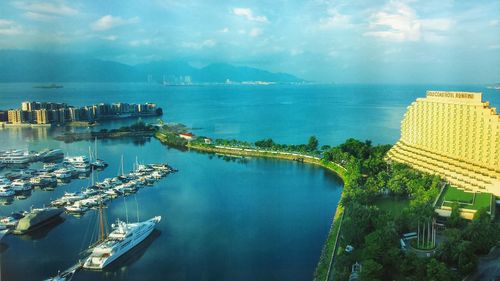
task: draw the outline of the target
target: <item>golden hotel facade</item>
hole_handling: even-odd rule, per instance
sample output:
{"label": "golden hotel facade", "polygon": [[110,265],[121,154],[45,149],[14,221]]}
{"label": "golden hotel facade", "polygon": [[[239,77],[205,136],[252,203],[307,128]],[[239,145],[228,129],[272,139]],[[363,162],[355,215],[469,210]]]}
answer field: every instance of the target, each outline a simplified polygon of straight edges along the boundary
{"label": "golden hotel facade", "polygon": [[500,197],[500,116],[496,112],[495,108],[490,107],[489,102],[482,102],[482,93],[464,92],[428,91],[425,98],[419,98],[409,106],[401,123],[401,138],[388,153],[388,158],[393,161],[404,163],[422,171],[439,175],[453,185],[464,190],[474,192],[488,192]]}

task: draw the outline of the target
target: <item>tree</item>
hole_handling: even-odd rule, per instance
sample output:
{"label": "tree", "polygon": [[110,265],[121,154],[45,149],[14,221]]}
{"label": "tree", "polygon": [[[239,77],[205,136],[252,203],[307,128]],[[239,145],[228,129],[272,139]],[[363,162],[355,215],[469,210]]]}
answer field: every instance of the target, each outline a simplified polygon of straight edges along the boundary
{"label": "tree", "polygon": [[368,259],[362,263],[362,269],[360,275],[360,280],[367,281],[376,281],[381,280],[382,276],[382,272],[383,266],[374,260],[372,259]]}
{"label": "tree", "polygon": [[318,141],[316,137],[315,136],[311,136],[309,139],[307,147],[308,152],[309,151],[316,151],[318,147]]}
{"label": "tree", "polygon": [[451,214],[447,221],[447,226],[451,228],[459,228],[463,226],[465,222],[460,216],[460,213],[458,203],[455,202],[454,204],[453,202]]}
{"label": "tree", "polygon": [[453,280],[451,275],[445,264],[433,258],[431,258],[427,265],[426,272],[427,277],[426,280],[433,281],[444,281]]}

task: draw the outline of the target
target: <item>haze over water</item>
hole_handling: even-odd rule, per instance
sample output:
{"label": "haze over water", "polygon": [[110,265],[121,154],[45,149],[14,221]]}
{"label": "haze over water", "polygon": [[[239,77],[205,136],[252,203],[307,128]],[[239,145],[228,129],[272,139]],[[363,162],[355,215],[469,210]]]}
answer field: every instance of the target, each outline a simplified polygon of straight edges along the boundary
{"label": "haze over water", "polygon": [[[99,157],[111,164],[98,178],[112,177],[118,173],[120,158],[124,154],[126,170],[130,170],[136,157],[141,163],[167,162],[179,171],[123,200],[121,196],[110,203],[106,211],[109,224],[116,218],[143,219],[158,215],[164,217],[153,236],[106,272],[79,272],[73,280],[164,280],[311,280],[341,192],[342,184],[332,173],[310,165],[284,161],[249,158],[224,159],[213,155],[172,149],[162,145],[155,138],[145,142],[124,139],[98,141]],[[19,107],[22,100],[66,102],[71,105],[80,106],[102,102],[154,102],[164,109],[163,121],[182,123],[192,127],[195,134],[219,138],[233,138],[250,141],[269,138],[282,143],[305,143],[310,135],[316,135],[322,144],[335,145],[350,137],[372,140],[376,143],[393,143],[399,138],[399,123],[407,107],[415,98],[425,96],[426,89],[483,91],[483,100],[500,106],[500,93],[480,86],[381,86],[366,85],[242,86],[165,87],[151,84],[79,84],[75,83],[58,90],[33,89],[31,84],[0,84],[0,108]],[[7,236],[1,241],[1,280],[41,280],[75,263],[79,258],[78,253],[87,246],[95,228],[95,214],[89,212],[80,219],[64,215],[64,222],[29,236]],[[33,150],[60,147],[69,155],[87,154],[91,141],[68,144],[50,139],[65,130],[61,128],[37,128],[33,129],[0,129],[1,148],[26,148]],[[0,206],[0,215],[48,203],[68,191],[77,191],[90,183],[87,178],[58,187],[54,192],[35,190],[27,200],[16,200],[10,205]],[[105,123],[94,129],[113,128],[136,122],[132,119]],[[152,117],[148,122],[157,122]]]}

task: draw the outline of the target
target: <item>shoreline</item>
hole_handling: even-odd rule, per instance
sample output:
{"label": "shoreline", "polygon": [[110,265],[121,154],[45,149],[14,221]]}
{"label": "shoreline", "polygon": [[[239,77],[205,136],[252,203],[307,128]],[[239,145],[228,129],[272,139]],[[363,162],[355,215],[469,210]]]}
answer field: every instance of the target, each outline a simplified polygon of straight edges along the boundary
{"label": "shoreline", "polygon": [[335,213],[333,217],[331,226],[327,235],[316,267],[313,276],[315,281],[329,280],[333,266],[338,244],[338,239],[344,212],[344,208],[340,203],[344,195],[345,188],[348,181],[345,168],[335,163],[326,161],[319,158],[301,154],[275,151],[265,151],[261,150],[210,145],[195,144],[187,143],[186,148],[211,153],[219,153],[242,156],[249,156],[280,159],[284,160],[297,161],[298,157],[303,157],[301,162],[316,165],[324,168],[336,174],[342,181],[344,185]]}

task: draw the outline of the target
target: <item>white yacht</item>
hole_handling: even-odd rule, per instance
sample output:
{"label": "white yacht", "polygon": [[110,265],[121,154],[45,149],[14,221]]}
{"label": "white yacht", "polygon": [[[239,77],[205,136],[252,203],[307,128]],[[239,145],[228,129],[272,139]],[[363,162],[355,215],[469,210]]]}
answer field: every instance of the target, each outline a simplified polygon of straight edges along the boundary
{"label": "white yacht", "polygon": [[11,187],[14,191],[28,191],[32,189],[31,183],[29,181],[25,181],[18,179],[17,179],[12,182]]}
{"label": "white yacht", "polygon": [[81,163],[89,163],[89,161],[88,157],[84,156],[77,156],[73,157],[65,157],[64,159],[64,163],[70,164]]}
{"label": "white yacht", "polygon": [[74,205],[69,205],[65,207],[65,210],[70,213],[83,213],[87,211],[88,209],[89,208],[80,202],[82,201],[78,201],[73,204]]}
{"label": "white yacht", "polygon": [[62,168],[57,170],[56,169],[53,173],[56,177],[57,179],[62,180],[68,180],[72,178],[72,174],[71,173],[68,169]]}
{"label": "white yacht", "polygon": [[32,159],[32,155],[30,155],[28,151],[24,150],[8,150],[0,153],[0,163],[9,164],[25,164],[29,163]]}
{"label": "white yacht", "polygon": [[161,216],[157,216],[144,222],[130,223],[126,223],[118,220],[112,227],[113,230],[106,239],[101,242],[94,247],[90,256],[86,260],[83,265],[83,268],[94,270],[100,270],[108,265],[134,247],[148,237],[155,227],[161,220]]}
{"label": "white yacht", "polygon": [[81,173],[86,173],[90,172],[90,164],[89,164],[85,162],[74,162],[76,163],[72,163],[73,168],[77,171]]}

